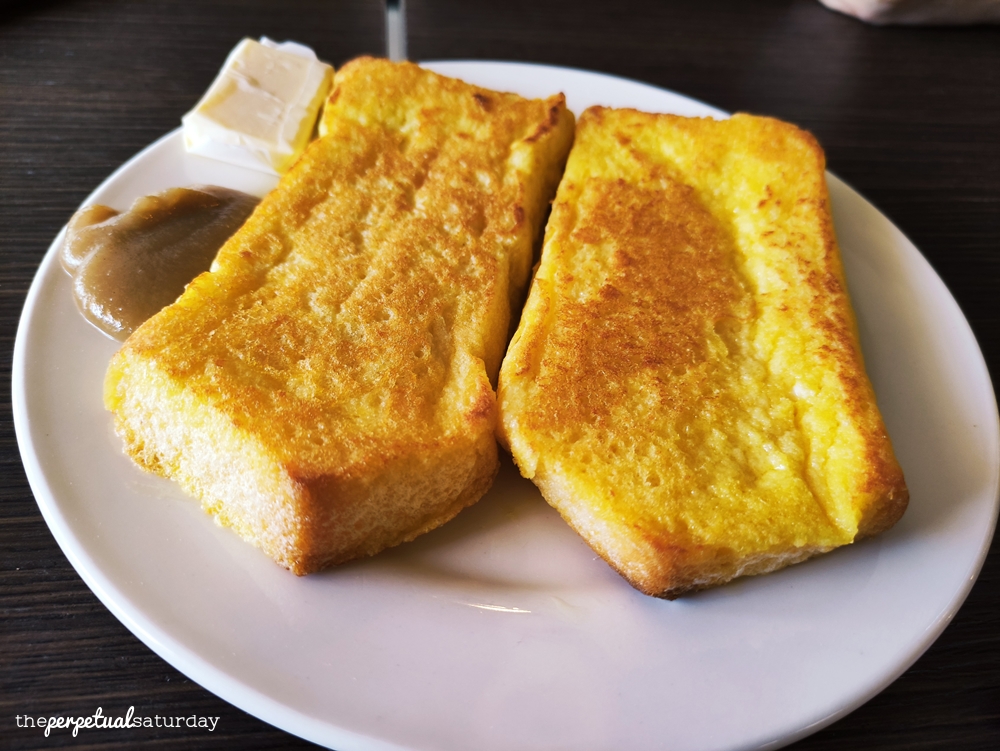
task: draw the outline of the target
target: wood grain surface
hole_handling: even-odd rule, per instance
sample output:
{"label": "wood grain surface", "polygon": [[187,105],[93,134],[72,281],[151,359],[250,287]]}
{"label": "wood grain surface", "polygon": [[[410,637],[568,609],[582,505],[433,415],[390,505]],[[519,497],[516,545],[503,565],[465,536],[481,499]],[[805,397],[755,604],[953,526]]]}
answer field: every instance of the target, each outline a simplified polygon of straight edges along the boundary
{"label": "wood grain surface", "polygon": [[[1000,372],[997,290],[1000,280],[1000,28],[873,28],[826,10],[811,0],[706,0],[697,3],[654,0],[507,0],[405,0],[410,59],[471,58],[525,60],[605,71],[672,89],[722,108],[776,115],[814,131],[827,150],[830,168],[880,208],[913,240],[940,273],[969,318],[994,377]],[[0,380],[8,395],[15,328],[29,283],[50,241],[84,197],[126,159],[173,127],[207,87],[228,51],[245,35],[301,40],[335,65],[361,53],[385,53],[382,0],[199,0],[112,2],[4,2],[0,10]],[[133,637],[88,590],[58,548],[42,519],[26,481],[15,441],[8,399],[0,408],[0,748],[192,748],[287,749],[311,746],[239,711],[184,677]],[[791,747],[797,750],[1000,749],[1000,557],[995,546],[967,602],[936,644],[894,684],[848,717]],[[217,730],[90,731],[78,738],[16,728],[15,715],[91,714],[98,705],[116,714],[133,703],[146,714],[220,716]]]}

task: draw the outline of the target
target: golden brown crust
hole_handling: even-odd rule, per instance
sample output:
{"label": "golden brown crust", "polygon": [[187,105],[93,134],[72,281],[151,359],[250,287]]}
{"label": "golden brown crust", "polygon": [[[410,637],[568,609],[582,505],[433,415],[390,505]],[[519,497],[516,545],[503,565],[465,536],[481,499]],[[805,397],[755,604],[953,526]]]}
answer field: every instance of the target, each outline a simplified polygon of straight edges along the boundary
{"label": "golden brown crust", "polygon": [[906,490],[864,368],[830,215],[822,151],[812,136],[779,120],[740,115],[721,122],[594,107],[581,116],[572,153],[549,220],[542,258],[518,329],[502,368],[499,389],[502,433],[522,471],[591,545],[637,589],[670,598],[743,575],[773,570],[891,526],[906,507]]}
{"label": "golden brown crust", "polygon": [[[346,64],[338,73],[323,115],[323,132],[237,234],[219,252],[211,271],[193,280],[179,300],[143,325],[112,360],[105,395],[132,457],[176,480],[214,515],[298,574],[398,544],[442,523],[485,492],[497,468],[495,379],[506,340],[513,301],[522,294],[543,216],[572,141],[573,121],[561,95],[534,101],[475,87],[404,63],[365,58]],[[528,141],[546,123],[545,136]]]}

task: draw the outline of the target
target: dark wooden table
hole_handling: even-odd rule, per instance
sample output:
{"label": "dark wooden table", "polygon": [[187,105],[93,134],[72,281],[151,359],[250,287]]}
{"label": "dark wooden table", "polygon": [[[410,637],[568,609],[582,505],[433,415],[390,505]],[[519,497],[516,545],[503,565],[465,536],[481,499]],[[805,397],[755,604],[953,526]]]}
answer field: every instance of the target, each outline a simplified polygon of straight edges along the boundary
{"label": "dark wooden table", "polygon": [[[656,84],[728,109],[776,115],[812,130],[827,149],[830,168],[877,205],[916,243],[941,275],[970,319],[994,378],[1000,371],[997,289],[1000,285],[1000,28],[873,28],[827,11],[811,0],[710,0],[672,3],[655,0],[507,0],[407,0],[408,53],[411,59],[473,58],[525,60],[600,70]],[[3,390],[10,394],[11,355],[18,316],[34,271],[52,238],[83,198],[120,163],[175,125],[208,85],[228,50],[244,35],[297,39],[336,64],[360,53],[385,53],[383,8],[379,0],[124,2],[6,2],[0,5],[0,326]],[[9,401],[0,403],[0,748],[47,748],[64,744],[84,748],[293,748],[310,746],[237,710],[205,691],[158,658],[118,623],[89,591],[60,552],[38,511],[23,472],[14,436]],[[995,545],[967,602],[936,644],[897,682],[848,717],[793,746],[797,749],[1000,749],[1000,556]],[[179,730],[89,731],[78,739],[16,728],[15,715],[91,714],[97,705],[116,709],[139,703],[146,714],[220,716],[215,732]]]}

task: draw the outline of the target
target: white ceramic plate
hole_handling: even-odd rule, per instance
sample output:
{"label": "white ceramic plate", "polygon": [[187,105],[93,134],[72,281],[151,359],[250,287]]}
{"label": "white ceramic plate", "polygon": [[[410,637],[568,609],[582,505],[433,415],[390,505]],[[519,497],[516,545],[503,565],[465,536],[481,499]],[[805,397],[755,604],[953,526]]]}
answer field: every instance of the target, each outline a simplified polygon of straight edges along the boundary
{"label": "white ceramic plate", "polygon": [[[811,733],[863,703],[904,671],[938,636],[965,598],[982,564],[996,522],[999,458],[996,401],[981,352],[955,301],[913,245],[865,200],[831,176],[834,213],[869,370],[913,497],[906,516],[889,534],[784,571],[667,603],[638,594],[599,560],[507,463],[489,496],[440,530],[369,560],[301,579],[289,574],[206,516],[170,483],[140,472],[123,454],[101,403],[102,375],[116,345],[84,322],[71,301],[69,278],[57,266],[54,242],[30,290],[15,345],[13,403],[18,440],[31,486],[51,531],[82,578],[121,621],[165,660],[225,700],[285,730],[343,751],[374,750],[647,749],[696,750],[773,748]],[[722,113],[670,92],[594,73],[519,64],[438,62],[433,68],[487,86],[538,96],[563,90],[575,112],[594,102],[695,115]],[[210,182],[263,194],[272,184],[265,176],[185,154],[177,131],[153,144],[110,177],[88,200],[125,208],[134,197],[177,185]]]}

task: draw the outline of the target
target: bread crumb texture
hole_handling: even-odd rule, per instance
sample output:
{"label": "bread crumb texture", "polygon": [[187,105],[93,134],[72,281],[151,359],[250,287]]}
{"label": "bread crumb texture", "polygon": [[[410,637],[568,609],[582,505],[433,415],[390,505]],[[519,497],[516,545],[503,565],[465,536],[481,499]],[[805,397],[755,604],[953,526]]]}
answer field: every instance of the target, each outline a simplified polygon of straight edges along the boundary
{"label": "bread crumb texture", "polygon": [[773,570],[888,528],[904,513],[908,494],[864,368],[829,209],[822,150],[808,133],[776,120],[739,114],[724,122],[592,107],[579,118],[574,146],[548,224],[540,266],[500,377],[501,431],[524,475],[534,480],[548,500],[604,558],[642,592],[670,598],[744,575]]}
{"label": "bread crumb texture", "polygon": [[129,454],[142,466],[177,480],[207,511],[296,573],[306,573],[408,540],[443,523],[487,491],[497,470],[495,380],[508,335],[512,306],[520,304],[532,261],[532,252],[573,138],[573,118],[560,95],[540,101],[485,90],[405,64],[363,57],[338,71],[322,119],[322,133],[236,235],[222,247],[210,271],[193,280],[179,299],[140,327],[110,363],[104,395]]}

